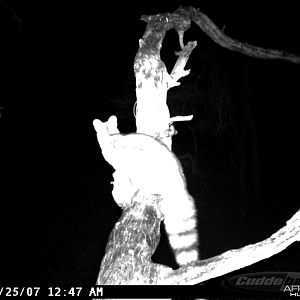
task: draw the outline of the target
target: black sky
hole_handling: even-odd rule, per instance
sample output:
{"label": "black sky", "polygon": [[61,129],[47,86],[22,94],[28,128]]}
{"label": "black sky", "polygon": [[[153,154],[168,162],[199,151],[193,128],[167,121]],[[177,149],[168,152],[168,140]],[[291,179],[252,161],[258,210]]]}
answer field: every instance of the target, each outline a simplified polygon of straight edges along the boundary
{"label": "black sky", "polygon": [[[19,2],[2,0],[1,41],[3,53],[1,57],[1,69],[2,81],[0,107],[4,107],[0,121],[2,138],[5,202],[9,207],[2,213],[8,218],[4,227],[16,227],[7,235],[8,254],[14,247],[15,254],[14,265],[23,264],[25,254],[26,260],[23,275],[28,272],[28,278],[48,277],[65,260],[76,261],[77,265],[72,271],[81,273],[81,279],[87,270],[81,267],[85,263],[70,259],[72,246],[64,246],[64,239],[71,235],[76,236],[80,222],[86,222],[93,203],[90,199],[94,193],[100,195],[105,203],[110,192],[96,186],[100,178],[106,178],[111,170],[103,161],[94,136],[92,120],[98,117],[106,117],[114,108],[108,99],[124,97],[124,84],[129,81],[134,83],[133,62],[138,46],[138,41],[145,29],[145,23],[139,20],[142,14],[153,14],[175,10],[179,4],[197,7],[208,16],[231,37],[250,44],[266,48],[282,49],[300,55],[298,10],[295,2],[251,1],[188,1],[139,1],[118,3],[111,1],[104,4],[100,1],[43,1]],[[294,206],[293,201],[299,195],[294,173],[298,171],[297,165],[298,151],[297,144],[298,136],[299,66],[288,62],[255,60],[220,48],[220,57],[228,57],[227,69],[230,80],[239,80],[242,70],[240,65],[246,61],[251,67],[253,107],[257,121],[264,169],[268,170],[265,174],[266,194],[273,198],[276,193],[286,206]],[[190,40],[198,40],[198,45],[191,57],[189,69],[195,64],[201,70],[197,56],[214,44],[195,26],[187,36]],[[102,223],[108,232],[121,212],[112,203],[109,209],[117,215],[113,219],[107,218]],[[166,58],[180,48],[176,40],[169,40],[173,48],[164,54]],[[49,259],[47,275],[43,274],[41,265]],[[31,262],[41,274],[29,274]],[[80,257],[91,265],[90,259],[98,259],[95,253],[93,258]],[[72,268],[66,262],[66,278]],[[100,261],[96,261],[93,273],[97,271]],[[65,252],[57,250],[60,242]],[[278,188],[278,193],[271,190],[271,186]],[[22,276],[15,273],[9,279]],[[76,219],[81,213],[82,219]]]}

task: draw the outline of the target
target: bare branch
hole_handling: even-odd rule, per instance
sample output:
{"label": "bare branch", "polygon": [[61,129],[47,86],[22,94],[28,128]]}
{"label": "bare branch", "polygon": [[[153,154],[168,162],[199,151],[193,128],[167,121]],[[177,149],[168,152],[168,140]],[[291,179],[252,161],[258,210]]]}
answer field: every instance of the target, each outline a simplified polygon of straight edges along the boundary
{"label": "bare branch", "polygon": [[236,51],[249,56],[262,59],[280,59],[299,64],[300,62],[300,57],[294,54],[287,52],[279,50],[271,49],[267,49],[243,43],[228,36],[213,23],[208,16],[203,13],[198,9],[191,7],[186,8],[180,8],[174,12],[180,14],[189,15],[190,19],[196,23],[202,30],[206,34],[215,42],[219,45],[229,50]]}
{"label": "bare branch", "polygon": [[[170,113],[167,104],[167,93],[170,88],[180,85],[179,78],[189,75],[189,70],[183,70],[191,53],[198,43],[190,41],[185,47],[183,40],[184,32],[189,28],[191,21],[187,16],[182,15],[166,13],[151,16],[142,15],[141,19],[148,23],[142,38],[139,41],[139,49],[135,57],[134,68],[136,80],[136,95],[137,99],[135,112],[137,132],[152,136],[160,140],[171,150],[172,140],[169,127],[170,121]],[[171,74],[168,73],[165,65],[160,56],[160,52],[163,40],[167,31],[174,28],[178,32],[180,45],[182,50],[176,54],[179,56]]]}
{"label": "bare branch", "polygon": [[196,41],[193,42],[188,42],[186,46],[185,45],[181,52],[175,52],[178,57],[178,58],[176,62],[170,75],[171,76],[171,80],[169,81],[175,82],[172,84],[169,83],[168,89],[174,86],[180,85],[180,83],[176,81],[185,76],[189,75],[190,71],[191,70],[184,70],[185,67],[191,53],[195,47],[196,47],[197,43]]}
{"label": "bare branch", "polygon": [[270,257],[282,251],[296,241],[300,241],[300,210],[286,223],[288,224],[279,230],[270,237],[262,241],[255,244],[248,245],[242,248],[228,251],[222,254],[209,259],[197,262],[184,268],[183,267],[171,273],[165,278],[166,282],[165,284],[186,284],[190,285],[199,283],[228,273],[245,267]]}
{"label": "bare branch", "polygon": [[187,116],[175,116],[171,118],[170,119],[171,122],[174,123],[172,122],[185,121],[189,121],[193,119],[193,115],[189,115]]}

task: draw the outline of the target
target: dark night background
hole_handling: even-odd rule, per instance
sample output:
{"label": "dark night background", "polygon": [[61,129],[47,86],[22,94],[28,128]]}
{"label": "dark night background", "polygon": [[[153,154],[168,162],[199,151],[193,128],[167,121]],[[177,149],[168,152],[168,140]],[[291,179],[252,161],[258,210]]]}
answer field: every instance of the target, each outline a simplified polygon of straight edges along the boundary
{"label": "dark night background", "polygon": [[[111,196],[111,169],[102,157],[92,124],[94,118],[105,118],[114,113],[120,118],[121,131],[134,131],[134,120],[131,109],[135,101],[135,87],[133,61],[146,23],[139,20],[141,15],[175,11],[179,4],[197,7],[208,16],[231,37],[256,46],[285,50],[300,55],[298,10],[296,4],[254,1],[233,3],[228,1],[187,1],[118,3],[112,1],[104,6],[98,1],[71,2],[45,1],[18,2],[1,0],[1,93],[0,98],[1,162],[1,232],[2,236],[1,277],[7,283],[61,283],[95,284],[108,235],[121,213]],[[192,54],[187,66],[193,70],[191,76],[181,80],[182,86],[171,91],[174,98],[177,92],[186,97],[186,87],[197,85],[199,104],[187,104],[186,113],[197,112],[191,126],[197,126],[198,155],[201,175],[192,173],[187,166],[186,172],[191,192],[196,199],[199,212],[201,251],[205,258],[264,239],[281,227],[299,209],[298,157],[299,117],[298,104],[300,97],[299,86],[300,66],[286,61],[254,59],[222,48],[213,42],[194,24],[184,40],[198,40],[198,45]],[[294,244],[278,255],[237,272],[274,271],[300,271],[299,244]],[[183,157],[190,149],[191,130],[187,124],[178,124],[179,133],[174,139],[174,149]],[[180,49],[175,32],[168,32],[163,45],[162,58],[170,70],[175,60],[174,51]],[[173,260],[165,242],[155,256],[157,261],[173,266]],[[229,109],[212,100],[221,90],[226,92]],[[224,112],[224,124],[212,113],[217,108]]]}

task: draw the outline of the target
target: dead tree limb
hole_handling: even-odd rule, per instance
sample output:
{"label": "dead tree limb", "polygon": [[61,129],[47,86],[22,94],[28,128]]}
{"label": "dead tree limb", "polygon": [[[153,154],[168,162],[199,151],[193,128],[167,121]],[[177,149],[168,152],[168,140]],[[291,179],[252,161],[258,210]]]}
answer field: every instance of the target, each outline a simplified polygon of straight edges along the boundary
{"label": "dead tree limb", "polygon": [[[149,135],[162,141],[171,151],[172,135],[172,131],[170,128],[173,122],[180,120],[189,120],[191,116],[184,118],[171,119],[169,109],[167,105],[167,93],[169,89],[180,84],[179,79],[189,74],[190,70],[183,70],[191,53],[198,43],[190,42],[186,45],[183,44],[183,32],[189,28],[190,24],[190,20],[182,16],[167,13],[153,16],[142,16],[141,19],[148,23],[142,39],[139,40],[139,49],[136,55],[134,63],[134,68],[136,80],[136,95],[137,99],[135,116],[136,120],[137,133],[141,133]],[[179,32],[181,51],[176,53],[178,57],[177,61],[170,75],[160,57],[160,52],[166,32],[173,28]]]}
{"label": "dead tree limb", "polygon": [[222,47],[232,51],[236,51],[248,56],[263,59],[278,59],[285,60],[290,62],[300,64],[300,57],[294,54],[280,50],[272,49],[267,49],[251,45],[247,43],[243,43],[228,36],[214,24],[210,18],[199,10],[192,7],[187,8],[180,8],[174,12],[180,15],[182,14],[187,17],[198,25],[205,34],[209,36],[212,40]]}
{"label": "dead tree limb", "polygon": [[251,265],[279,253],[295,242],[300,240],[300,210],[290,219],[285,223],[287,224],[270,237],[260,242],[246,246],[242,248],[228,251],[215,257],[197,262],[190,266],[176,270],[167,276],[166,280],[172,282],[172,284],[196,284],[228,273]]}

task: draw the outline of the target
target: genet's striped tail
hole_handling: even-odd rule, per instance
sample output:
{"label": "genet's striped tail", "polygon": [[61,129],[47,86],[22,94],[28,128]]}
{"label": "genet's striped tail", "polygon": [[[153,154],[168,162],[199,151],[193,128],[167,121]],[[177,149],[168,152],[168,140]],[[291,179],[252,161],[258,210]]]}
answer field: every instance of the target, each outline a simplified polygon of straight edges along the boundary
{"label": "genet's striped tail", "polygon": [[194,199],[189,195],[185,195],[185,198],[181,198],[180,205],[178,205],[178,200],[176,204],[173,201],[173,205],[165,216],[164,220],[166,231],[168,235],[170,244],[174,251],[176,260],[179,265],[184,265],[199,259],[198,239],[196,210],[194,204]]}

